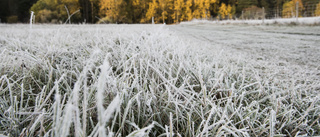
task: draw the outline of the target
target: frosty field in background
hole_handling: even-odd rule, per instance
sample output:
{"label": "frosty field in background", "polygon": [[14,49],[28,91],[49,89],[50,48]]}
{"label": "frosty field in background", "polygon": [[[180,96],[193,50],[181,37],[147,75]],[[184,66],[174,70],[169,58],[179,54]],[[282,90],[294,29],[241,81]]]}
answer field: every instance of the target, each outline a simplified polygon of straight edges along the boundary
{"label": "frosty field in background", "polygon": [[286,25],[290,24],[307,25],[319,25],[320,23],[320,17],[305,17],[301,18],[277,18],[273,19],[257,20],[230,20],[214,21],[202,20],[198,20],[196,19],[191,21],[185,22],[181,22],[181,24],[197,24],[201,23],[210,24],[245,24],[256,25],[267,24],[265,25],[274,24],[279,24]]}
{"label": "frosty field in background", "polygon": [[193,24],[169,25],[33,25],[31,29],[29,25],[12,25],[0,24],[0,135],[11,136],[101,136],[127,136],[131,137],[146,136],[294,136],[320,136],[320,96],[320,56],[320,26],[280,26],[274,25],[266,26]]}

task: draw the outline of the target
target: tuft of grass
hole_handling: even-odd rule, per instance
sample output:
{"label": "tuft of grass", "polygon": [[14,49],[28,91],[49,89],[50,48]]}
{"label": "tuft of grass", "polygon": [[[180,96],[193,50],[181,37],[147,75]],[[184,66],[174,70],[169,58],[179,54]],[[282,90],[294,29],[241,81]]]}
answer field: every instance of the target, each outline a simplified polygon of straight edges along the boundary
{"label": "tuft of grass", "polygon": [[319,125],[320,105],[318,93],[319,80],[314,79],[310,80],[307,75],[292,75],[282,72],[285,65],[279,66],[273,64],[262,69],[259,63],[247,61],[243,58],[214,49],[209,50],[196,47],[196,43],[185,41],[164,26],[160,25],[144,25],[124,26],[66,25],[62,26],[48,25],[35,25],[29,30],[27,25],[5,25],[1,27],[0,38],[0,107],[0,134],[8,136],[125,136],[133,137],[138,136],[286,136],[306,135],[311,136],[320,135]]}

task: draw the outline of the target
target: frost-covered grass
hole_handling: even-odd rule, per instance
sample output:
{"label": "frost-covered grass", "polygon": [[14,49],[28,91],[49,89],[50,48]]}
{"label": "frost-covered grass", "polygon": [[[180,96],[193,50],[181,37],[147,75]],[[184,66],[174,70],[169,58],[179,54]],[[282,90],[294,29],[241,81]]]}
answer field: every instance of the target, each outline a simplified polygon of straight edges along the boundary
{"label": "frost-covered grass", "polygon": [[195,19],[191,21],[183,22],[181,24],[220,24],[242,24],[259,25],[263,24],[270,25],[276,24],[287,25],[319,25],[320,23],[320,18],[319,16],[317,17],[309,17],[297,18],[277,18],[273,19],[257,20],[240,20],[242,19],[236,20],[227,20],[217,21],[199,20]]}
{"label": "frost-covered grass", "polygon": [[269,62],[253,61],[226,51],[222,51],[220,46],[207,48],[202,43],[181,37],[166,26],[160,25],[63,25],[34,25],[31,30],[28,25],[0,25],[0,120],[0,135],[15,136],[127,136],[135,137],[146,136],[285,136],[307,135],[311,136],[320,135],[320,122],[319,79],[315,76],[311,77],[298,68],[293,73],[282,70],[291,70],[290,66]]}

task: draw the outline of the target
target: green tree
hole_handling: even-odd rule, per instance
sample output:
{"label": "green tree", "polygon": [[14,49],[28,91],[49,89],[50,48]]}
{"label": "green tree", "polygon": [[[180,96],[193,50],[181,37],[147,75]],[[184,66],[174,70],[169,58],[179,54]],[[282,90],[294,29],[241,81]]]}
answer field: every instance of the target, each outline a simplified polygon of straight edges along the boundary
{"label": "green tree", "polygon": [[[63,22],[68,20],[68,17],[77,12],[80,8],[79,4],[77,0],[40,0],[32,6],[30,10],[35,12],[36,17],[36,21],[39,22],[45,23],[50,22],[54,23],[59,22]],[[81,20],[81,15],[79,14],[74,14],[74,16],[72,16],[72,19],[76,22],[82,21]],[[42,17],[45,16],[47,17]]]}
{"label": "green tree", "polygon": [[[58,11],[53,8],[58,6],[58,3],[54,1],[50,0],[40,0],[32,6],[30,10],[35,12],[36,20],[36,22],[45,23],[46,23],[50,22],[56,18],[57,21],[60,18],[58,14]],[[65,20],[67,18],[66,16]]]}

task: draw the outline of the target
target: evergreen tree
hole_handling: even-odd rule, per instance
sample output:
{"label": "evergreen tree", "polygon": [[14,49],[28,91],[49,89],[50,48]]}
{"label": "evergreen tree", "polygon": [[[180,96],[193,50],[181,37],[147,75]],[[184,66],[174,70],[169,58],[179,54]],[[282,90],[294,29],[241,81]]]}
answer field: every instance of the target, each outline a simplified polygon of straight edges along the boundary
{"label": "evergreen tree", "polygon": [[260,0],[259,3],[259,7],[265,7],[263,8],[267,11],[269,11],[269,8],[270,4],[269,6],[268,0]]}
{"label": "evergreen tree", "polygon": [[78,2],[80,6],[81,15],[82,21],[83,22],[91,23],[95,23],[97,20],[96,16],[97,17],[98,17],[99,11],[99,4],[100,0],[78,0]]}
{"label": "evergreen tree", "polygon": [[0,0],[0,16],[1,22],[7,22],[7,18],[10,14],[10,11],[8,10],[9,0]]}

